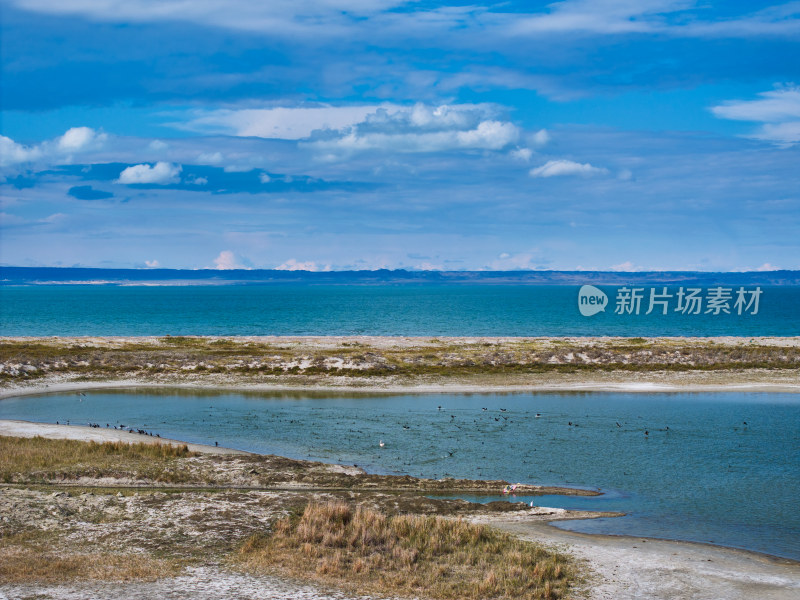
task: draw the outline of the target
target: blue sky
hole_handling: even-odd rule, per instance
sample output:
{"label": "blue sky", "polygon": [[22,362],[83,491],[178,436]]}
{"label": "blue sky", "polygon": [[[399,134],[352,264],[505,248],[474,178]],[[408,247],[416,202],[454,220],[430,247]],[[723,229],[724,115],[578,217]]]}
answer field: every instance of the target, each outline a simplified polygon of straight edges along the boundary
{"label": "blue sky", "polygon": [[749,270],[800,267],[800,2],[653,0],[582,0],[480,3],[385,0],[192,0],[2,0],[0,167],[0,264],[30,266],[335,269],[482,269]]}

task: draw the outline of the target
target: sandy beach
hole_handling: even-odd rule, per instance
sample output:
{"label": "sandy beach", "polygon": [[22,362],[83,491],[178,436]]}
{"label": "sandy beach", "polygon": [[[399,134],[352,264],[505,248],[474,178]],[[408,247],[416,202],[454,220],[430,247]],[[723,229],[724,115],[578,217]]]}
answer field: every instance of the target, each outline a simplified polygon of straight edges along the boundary
{"label": "sandy beach", "polygon": [[[549,520],[579,517],[559,509],[538,508],[509,515],[475,515],[471,520],[490,524],[526,539],[534,540],[574,556],[585,569],[587,578],[574,596],[600,600],[651,598],[763,599],[787,600],[795,598],[800,591],[800,563],[749,552],[700,544],[619,536],[590,535],[563,531],[547,524]],[[218,567],[189,568],[178,576],[149,581],[126,582],[125,586],[98,581],[57,584],[0,585],[0,598],[37,597],[59,599],[98,597],[113,599],[161,597],[182,598],[234,598],[243,597],[263,599],[300,598],[315,600],[343,599],[351,596],[305,584],[273,578],[233,573]],[[50,438],[103,441],[140,442],[144,436],[121,431],[74,426],[39,424],[17,421],[0,421],[0,434],[27,437],[38,435]],[[191,444],[190,448],[196,452],[239,455],[246,454],[232,450]],[[180,444],[176,440],[152,440]]]}
{"label": "sandy beach", "polygon": [[120,441],[129,443],[166,444],[177,446],[186,445],[191,452],[195,452],[211,454],[228,454],[232,455],[247,454],[247,452],[226,448],[207,445],[183,442],[176,440],[145,435],[119,430],[100,427],[38,423],[15,420],[0,420],[0,435],[14,437],[31,438],[37,436],[49,439],[67,439],[101,443],[111,441]]}

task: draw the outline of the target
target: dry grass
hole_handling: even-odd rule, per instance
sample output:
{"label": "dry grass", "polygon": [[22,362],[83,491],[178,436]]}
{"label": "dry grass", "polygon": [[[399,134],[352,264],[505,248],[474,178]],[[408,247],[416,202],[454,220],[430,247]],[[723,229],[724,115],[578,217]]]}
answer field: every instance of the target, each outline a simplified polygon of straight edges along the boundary
{"label": "dry grass", "polygon": [[276,522],[272,536],[254,535],[242,546],[238,559],[247,569],[276,571],[282,574],[365,593],[450,599],[512,598],[516,600],[559,598],[568,590],[572,572],[567,558],[488,527],[444,518],[403,515],[391,517],[360,507],[353,509],[344,503],[308,504],[301,515],[295,515]]}
{"label": "dry grass", "polygon": [[178,484],[190,480],[191,471],[179,468],[179,459],[198,455],[189,451],[187,445],[179,446],[159,444],[112,442],[97,443],[72,440],[51,440],[40,437],[23,438],[0,436],[0,481],[11,483],[24,474],[26,480],[50,481],[54,479],[76,479],[80,477],[119,477],[124,476]]}
{"label": "dry grass", "polygon": [[47,549],[40,543],[31,543],[24,535],[0,537],[0,584],[61,583],[66,581],[91,579],[102,580],[126,580],[139,579],[154,580],[162,577],[178,575],[183,565],[175,560],[153,558],[142,554],[119,554],[104,552],[76,553],[65,556]]}

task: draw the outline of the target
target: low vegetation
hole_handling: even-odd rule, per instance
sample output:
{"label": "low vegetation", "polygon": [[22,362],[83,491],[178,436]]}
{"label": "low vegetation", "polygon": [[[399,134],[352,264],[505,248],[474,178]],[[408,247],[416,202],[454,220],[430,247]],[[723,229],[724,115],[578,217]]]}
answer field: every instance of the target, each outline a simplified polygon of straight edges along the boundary
{"label": "low vegetation", "polygon": [[228,376],[255,381],[289,380],[296,377],[399,378],[584,372],[633,371],[715,371],[737,369],[796,369],[800,364],[800,347],[759,338],[722,343],[696,338],[493,338],[413,339],[403,338],[364,342],[349,338],[308,339],[304,338],[275,338],[268,341],[257,338],[167,337],[163,338],[61,338],[33,340],[25,338],[7,338],[0,340],[0,382],[15,383],[55,376],[86,380],[96,379],[133,378],[212,381]]}
{"label": "low vegetation", "polygon": [[16,536],[8,538],[0,535],[0,583],[7,584],[52,583],[61,583],[74,580],[153,580],[163,577],[178,575],[183,566],[180,561],[160,558],[139,554],[102,552],[74,553],[59,553],[46,546],[22,542]]}
{"label": "low vegetation", "polygon": [[137,478],[169,483],[179,483],[191,480],[191,473],[186,469],[178,468],[178,459],[196,456],[186,445],[178,446],[163,444],[112,442],[97,443],[72,440],[52,440],[39,437],[23,438],[0,436],[0,481],[8,484],[21,479],[28,482],[77,479],[83,477],[91,478],[133,476]]}
{"label": "low vegetation", "polygon": [[272,535],[255,534],[241,547],[238,560],[245,569],[278,573],[329,585],[344,586],[359,593],[376,593],[382,596],[409,596],[448,599],[487,599],[491,598],[536,599],[560,598],[567,590],[574,575],[568,558],[485,526],[435,516],[387,515],[360,506],[355,508],[340,502],[308,504],[301,513],[291,515],[275,523]]}

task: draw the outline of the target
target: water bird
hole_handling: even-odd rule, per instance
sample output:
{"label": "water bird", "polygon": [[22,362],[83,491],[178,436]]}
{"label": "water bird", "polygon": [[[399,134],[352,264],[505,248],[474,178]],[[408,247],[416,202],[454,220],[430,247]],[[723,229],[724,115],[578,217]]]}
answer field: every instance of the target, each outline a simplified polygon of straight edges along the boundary
{"label": "water bird", "polygon": [[503,408],[500,408],[501,413],[502,412],[506,412],[507,409]]}
{"label": "water bird", "polygon": [[438,410],[441,411],[442,409],[442,407],[440,406],[438,406]]}
{"label": "water bird", "polygon": [[482,408],[483,411],[487,411],[488,409],[485,407]]}
{"label": "water bird", "polygon": [[622,427],[619,422],[616,422],[616,426],[619,428],[621,428]]}
{"label": "water bird", "polygon": [[541,413],[536,413],[535,418],[539,418],[541,417]]}
{"label": "water bird", "polygon": [[649,432],[647,429],[645,432],[645,436],[649,436]]}
{"label": "water bird", "polygon": [[379,447],[383,448],[384,446],[385,448],[385,444],[383,440],[381,439],[379,442]]}

